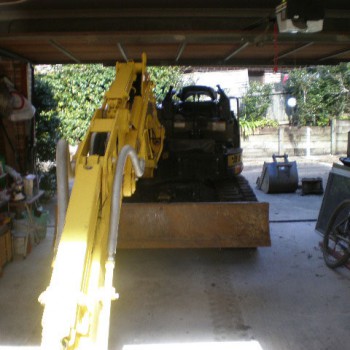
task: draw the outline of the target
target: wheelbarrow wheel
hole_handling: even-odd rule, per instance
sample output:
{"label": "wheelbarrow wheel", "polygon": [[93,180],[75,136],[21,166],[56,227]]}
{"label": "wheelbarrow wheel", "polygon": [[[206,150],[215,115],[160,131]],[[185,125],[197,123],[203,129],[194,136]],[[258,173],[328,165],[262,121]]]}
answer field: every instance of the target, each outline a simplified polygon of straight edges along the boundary
{"label": "wheelbarrow wheel", "polygon": [[345,200],[336,208],[332,214],[324,236],[323,243],[323,255],[326,265],[331,268],[335,268],[343,265],[347,262],[350,257],[350,200]]}

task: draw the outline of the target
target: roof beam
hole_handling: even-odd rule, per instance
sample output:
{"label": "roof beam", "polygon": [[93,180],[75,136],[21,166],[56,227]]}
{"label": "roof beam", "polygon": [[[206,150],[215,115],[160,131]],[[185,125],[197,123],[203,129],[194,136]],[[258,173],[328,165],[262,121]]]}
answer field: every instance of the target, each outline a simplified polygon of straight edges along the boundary
{"label": "roof beam", "polygon": [[[190,31],[186,31],[180,28],[176,29],[168,30],[164,34],[164,30],[155,30],[151,31],[134,29],[133,31],[122,28],[109,28],[109,26],[100,29],[96,23],[96,32],[91,31],[91,22],[88,31],[80,31],[78,26],[72,29],[67,22],[65,27],[62,22],[62,28],[54,25],[48,28],[39,23],[37,28],[18,28],[12,27],[13,32],[9,32],[0,26],[0,40],[3,42],[17,40],[31,40],[35,39],[39,40],[45,38],[48,40],[52,38],[59,40],[62,38],[75,36],[81,38],[83,43],[89,35],[104,37],[112,37],[116,42],[121,41],[125,44],[139,44],[141,39],[142,43],[150,44],[177,43],[182,42],[183,39],[179,40],[178,37],[186,37],[186,41],[187,45],[194,43],[221,44],[229,44],[247,42],[254,43],[258,35],[262,33],[258,31],[251,31],[247,32],[241,31],[216,31],[209,33],[199,29]],[[314,33],[293,35],[293,37],[289,34],[279,34],[278,41],[281,44],[288,44],[292,42],[303,45],[308,42],[313,42],[319,44],[336,44],[350,45],[350,30],[348,33],[340,34]],[[264,34],[263,42],[273,42],[273,32]]]}
{"label": "roof beam", "polygon": [[59,51],[71,59],[76,63],[80,63],[82,62],[78,59],[71,53],[62,46],[55,41],[53,40],[49,40],[49,43]]}
{"label": "roof beam", "polygon": [[112,17],[100,18],[77,18],[31,19],[22,19],[10,21],[8,20],[0,21],[0,34],[4,36],[9,35],[59,33],[119,33],[136,33],[144,35],[148,32],[157,33],[188,33],[209,32],[213,31],[226,33],[231,32],[238,32],[245,33],[240,30],[246,19],[238,18],[234,20],[230,18],[224,19],[217,17],[195,19],[191,17],[171,17],[167,18],[163,17],[159,18],[146,17],[140,18],[134,17],[117,19]]}
{"label": "roof beam", "polygon": [[78,18],[160,18],[181,17],[204,18],[248,18],[257,17],[255,18],[267,17],[272,13],[271,8],[221,8],[217,7],[205,8],[146,8],[134,8],[130,9],[124,8],[98,9],[80,8],[78,12],[71,9],[39,10],[28,10],[24,11],[12,10],[2,10],[0,13],[0,20],[5,20],[40,19]]}
{"label": "roof beam", "polygon": [[[257,7],[241,7],[233,5],[230,7],[221,7],[183,8],[179,7],[159,8],[122,8],[118,7],[102,8],[94,8],[84,7],[83,3],[79,2],[79,11],[74,11],[74,4],[68,8],[64,9],[47,6],[50,9],[28,9],[20,11],[11,6],[11,9],[3,7],[0,13],[0,20],[36,19],[71,18],[119,18],[126,17],[130,18],[135,17],[153,17],[157,18],[166,17],[197,17],[206,18],[210,17],[233,18],[258,18],[260,19],[264,17],[275,16],[275,8],[268,5]],[[346,19],[350,18],[350,11],[346,5],[342,9],[325,9],[325,19],[336,19],[341,18]]]}
{"label": "roof beam", "polygon": [[23,61],[27,63],[33,63],[32,61],[25,57],[11,51],[1,48],[0,49],[0,56],[1,56],[12,59],[20,61]]}
{"label": "roof beam", "polygon": [[342,55],[348,54],[350,53],[350,49],[348,49],[346,50],[340,51],[334,54],[324,57],[321,58],[317,61],[321,61],[320,62],[328,60]]}
{"label": "roof beam", "polygon": [[279,59],[282,58],[286,57],[297,52],[302,50],[314,44],[314,42],[310,42],[306,44],[294,49],[284,53],[284,54],[278,56]]}
{"label": "roof beam", "polygon": [[186,42],[183,42],[180,46],[176,57],[175,62],[178,62],[186,46]]}
{"label": "roof beam", "polygon": [[128,58],[120,42],[118,42],[117,45],[120,52],[122,56],[126,63],[127,61],[128,63]]}
{"label": "roof beam", "polygon": [[225,58],[224,57],[224,61],[228,61],[229,60],[243,50],[248,46],[251,44],[248,42],[246,42],[243,44],[235,50],[229,55]]}

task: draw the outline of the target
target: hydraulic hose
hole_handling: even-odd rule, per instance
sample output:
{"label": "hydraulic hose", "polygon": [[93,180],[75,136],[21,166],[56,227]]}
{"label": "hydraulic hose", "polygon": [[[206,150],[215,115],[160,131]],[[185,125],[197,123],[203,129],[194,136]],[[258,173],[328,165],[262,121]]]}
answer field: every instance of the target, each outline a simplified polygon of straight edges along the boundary
{"label": "hydraulic hose", "polygon": [[65,139],[60,139],[57,144],[56,149],[56,165],[57,187],[57,234],[55,242],[55,247],[56,249],[61,236],[65,222],[65,219],[68,206],[69,196],[69,186],[68,181],[69,177],[69,173],[73,173],[72,172],[71,166],[69,158],[69,150],[68,143]]}
{"label": "hydraulic hose", "polygon": [[131,146],[125,145],[118,156],[116,171],[113,184],[112,201],[111,216],[109,232],[108,251],[108,261],[114,261],[116,251],[119,228],[120,213],[121,207],[122,189],[124,168],[126,163],[127,158],[130,157],[135,173],[137,177],[141,177],[144,172],[145,163],[143,159],[139,159],[135,150]]}

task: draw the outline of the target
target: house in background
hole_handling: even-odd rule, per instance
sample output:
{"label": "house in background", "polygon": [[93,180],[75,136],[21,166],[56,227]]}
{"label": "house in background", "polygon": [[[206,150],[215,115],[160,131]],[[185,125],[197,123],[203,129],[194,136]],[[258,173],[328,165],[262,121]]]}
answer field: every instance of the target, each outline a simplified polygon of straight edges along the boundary
{"label": "house in background", "polygon": [[275,73],[271,70],[268,69],[264,70],[259,68],[241,69],[227,69],[214,70],[208,69],[202,69],[194,71],[191,73],[191,79],[198,85],[203,85],[210,86],[214,88],[218,85],[220,85],[231,99],[231,107],[234,112],[237,113],[237,98],[240,103],[242,98],[246,93],[249,87],[249,84],[253,82],[259,82],[265,84],[273,84],[272,102],[267,114],[267,118],[277,120],[280,124],[284,124],[288,123],[288,116],[286,113],[286,97],[283,93],[283,82],[284,74],[279,72]]}

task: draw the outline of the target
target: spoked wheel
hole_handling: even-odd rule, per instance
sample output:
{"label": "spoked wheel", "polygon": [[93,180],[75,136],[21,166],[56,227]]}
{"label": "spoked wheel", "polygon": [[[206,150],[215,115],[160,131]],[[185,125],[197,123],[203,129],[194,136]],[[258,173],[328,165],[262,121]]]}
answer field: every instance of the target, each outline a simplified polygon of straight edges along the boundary
{"label": "spoked wheel", "polygon": [[347,262],[350,257],[350,200],[346,200],[341,203],[334,211],[331,216],[328,226],[324,235],[323,244],[323,255],[326,265],[331,268],[335,268],[343,265]]}

